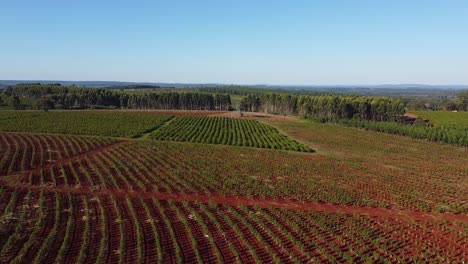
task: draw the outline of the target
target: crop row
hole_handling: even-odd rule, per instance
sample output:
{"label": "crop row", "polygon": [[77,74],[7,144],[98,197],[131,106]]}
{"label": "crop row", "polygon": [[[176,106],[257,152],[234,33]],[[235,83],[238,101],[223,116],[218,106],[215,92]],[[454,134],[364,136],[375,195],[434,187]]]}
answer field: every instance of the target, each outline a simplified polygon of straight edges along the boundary
{"label": "crop row", "polygon": [[383,133],[378,133],[330,124],[324,124],[309,122],[298,122],[293,126],[286,123],[272,120],[267,122],[305,142],[318,148],[327,153],[328,159],[317,161],[323,164],[332,159],[336,164],[334,172],[343,176],[335,181],[338,186],[358,190],[373,200],[377,199],[384,202],[381,206],[390,206],[394,208],[405,208],[423,211],[431,210],[468,213],[468,204],[464,203],[462,197],[467,197],[468,183],[465,178],[468,174],[467,148],[459,147],[443,144],[439,144]]}
{"label": "crop row", "polygon": [[406,175],[370,174],[324,158],[320,159],[314,154],[291,153],[259,149],[246,149],[223,146],[201,145],[181,143],[139,141],[116,145],[88,154],[84,157],[55,163],[24,174],[21,182],[37,185],[47,185],[89,189],[97,191],[103,189],[130,191],[215,194],[256,197],[268,199],[297,199],[305,201],[335,203],[350,205],[384,207],[391,206],[403,209],[430,211],[442,208],[447,211],[464,212],[468,209],[457,197],[462,197],[465,191],[461,186],[453,187],[447,179],[435,177],[422,180],[416,176]]}
{"label": "crop row", "polygon": [[199,117],[188,116],[184,117],[178,117],[154,132],[149,136],[153,139],[173,141],[182,141],[212,144],[222,144],[227,145],[277,149],[282,150],[289,150],[305,152],[313,152],[310,148],[293,140],[282,134],[274,128],[254,120],[230,118],[226,117]]}
{"label": "crop row", "polygon": [[55,112],[19,111],[0,111],[0,131],[21,132],[46,133],[105,136],[114,137],[138,137],[155,129],[172,117],[168,115],[142,114],[119,112],[63,111]]}
{"label": "crop row", "polygon": [[8,133],[3,133],[0,133],[0,176],[22,171],[30,169],[34,167],[51,163],[87,152],[94,149],[110,144],[115,141],[105,138],[98,138],[70,136],[54,136],[38,134],[30,134]]}
{"label": "crop row", "polygon": [[456,126],[448,127],[437,126],[433,127],[425,126],[408,125],[395,122],[382,122],[352,119],[349,120],[343,119],[334,121],[339,124],[354,127],[381,132],[405,136],[436,142],[443,142],[445,143],[463,146],[468,146],[468,128],[455,125]]}
{"label": "crop row", "polygon": [[0,241],[0,263],[36,262],[59,263],[87,263],[94,262],[117,263],[208,263],[259,262],[268,263],[345,262],[360,262],[371,263],[388,261],[393,262],[461,262],[468,257],[466,250],[466,224],[434,221],[424,222],[322,212],[318,213],[281,209],[225,205],[212,203],[184,202],[112,195],[96,196],[91,194],[84,196],[52,191],[20,191],[8,188],[0,190],[2,234]]}

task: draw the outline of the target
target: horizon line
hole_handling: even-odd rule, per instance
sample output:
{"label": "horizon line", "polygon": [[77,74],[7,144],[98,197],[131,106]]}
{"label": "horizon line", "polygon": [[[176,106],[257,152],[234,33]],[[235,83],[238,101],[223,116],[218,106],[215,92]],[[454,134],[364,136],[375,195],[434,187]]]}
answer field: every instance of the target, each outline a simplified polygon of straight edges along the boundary
{"label": "horizon line", "polygon": [[287,84],[265,83],[253,83],[249,84],[245,83],[234,83],[212,82],[175,82],[153,81],[132,81],[110,80],[80,80],[38,79],[0,79],[0,82],[4,81],[11,82],[109,82],[122,83],[143,84],[141,83],[150,84],[167,84],[190,85],[217,85],[228,86],[232,85],[239,86],[286,86],[306,87],[317,86],[354,86],[398,86],[405,85],[409,86],[413,85],[428,86],[468,86],[468,84],[444,84],[422,83],[378,83],[372,84],[367,83],[334,84]]}

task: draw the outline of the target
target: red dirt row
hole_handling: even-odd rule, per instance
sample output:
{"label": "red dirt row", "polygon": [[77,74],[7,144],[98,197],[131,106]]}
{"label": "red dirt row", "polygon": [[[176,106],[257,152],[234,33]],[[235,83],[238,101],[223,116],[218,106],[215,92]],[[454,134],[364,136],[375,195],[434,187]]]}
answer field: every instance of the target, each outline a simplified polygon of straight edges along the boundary
{"label": "red dirt row", "polygon": [[43,189],[53,192],[80,194],[86,195],[89,194],[96,194],[102,196],[113,196],[121,198],[127,197],[148,199],[155,198],[158,200],[172,200],[178,202],[194,202],[207,203],[226,204],[232,206],[244,205],[245,206],[256,206],[262,208],[270,208],[268,207],[317,212],[341,213],[351,215],[364,215],[372,217],[411,219],[421,221],[426,220],[434,220],[461,221],[468,222],[468,215],[462,214],[427,212],[381,208],[365,207],[324,203],[283,200],[262,199],[252,197],[232,196],[212,195],[193,193],[188,194],[184,193],[132,191],[120,189],[102,189],[97,191],[93,191],[89,188],[72,188],[64,186],[57,187],[38,185],[20,184],[10,185],[5,182],[0,182],[0,186],[5,186],[11,188],[19,188],[25,190],[29,189],[38,190]]}
{"label": "red dirt row", "polygon": [[59,159],[52,163],[48,163],[44,165],[38,165],[34,166],[28,170],[20,172],[22,174],[37,173],[41,170],[48,170],[53,166],[57,166],[64,165],[72,161],[75,161],[80,160],[86,157],[95,153],[98,153],[110,148],[120,145],[128,143],[127,141],[115,141],[115,142],[95,148],[85,152],[72,156],[61,159]]}
{"label": "red dirt row", "polygon": [[[207,263],[214,263],[218,257],[231,264],[239,256],[242,261],[251,262],[255,259],[248,248],[252,248],[261,262],[272,262],[274,256],[284,263],[292,263],[291,256],[302,262],[308,262],[306,252],[312,257],[325,261],[334,255],[335,261],[344,262],[343,253],[352,254],[353,250],[362,249],[363,255],[372,256],[374,251],[391,260],[395,254],[410,261],[411,257],[424,251],[426,246],[443,254],[449,254],[453,259],[462,260],[468,255],[463,236],[445,228],[454,228],[450,223],[442,225],[432,222],[423,225],[417,222],[388,218],[330,213],[326,211],[322,214],[315,214],[308,208],[304,210],[289,210],[292,203],[285,207],[286,202],[276,202],[274,206],[262,209],[252,205],[245,208],[244,203],[231,205],[224,200],[215,200],[201,209],[202,204],[185,202],[187,198],[194,199],[200,196],[178,196],[179,202],[173,200],[174,196],[142,197],[135,193],[99,192],[97,196],[89,192],[61,189],[49,192],[49,188],[45,188],[46,210],[44,225],[39,229],[38,238],[45,239],[54,225],[56,197],[61,201],[62,211],[57,233],[45,258],[46,262],[53,262],[56,258],[63,241],[68,218],[73,217],[72,237],[66,247],[64,263],[76,262],[80,251],[85,246],[86,257],[85,262],[94,262],[98,255],[102,255],[107,263],[116,263],[121,257],[124,262],[134,260],[138,257],[137,224],[141,226],[140,234],[144,240],[143,257],[145,261],[154,263],[159,257],[168,262],[174,262],[178,259],[176,247],[180,248],[183,262],[193,262],[197,260],[196,252],[199,252],[202,260]],[[34,186],[31,190],[35,199],[28,202],[20,196],[13,206],[13,212],[19,212],[16,208],[24,204],[38,203],[39,189]],[[373,235],[382,238],[386,246],[372,243],[372,239],[356,232],[365,227],[372,229]],[[38,239],[27,253],[24,260],[33,261],[43,241]],[[1,256],[4,261],[11,260],[22,247],[23,243],[15,243],[7,255]],[[24,226],[24,242],[33,230],[34,222]],[[6,226],[9,231],[4,238],[12,235],[15,222]],[[136,213],[136,218],[132,217],[130,206],[126,201],[128,196]],[[106,247],[101,248],[102,234],[108,234]],[[68,195],[71,195],[74,211],[68,211]],[[0,204],[7,204],[12,196],[2,196],[0,200]],[[89,225],[88,238],[84,244],[84,225]],[[124,240],[125,252],[119,252],[121,236]],[[121,215],[124,234],[120,230],[117,214]],[[159,238],[155,238],[151,224],[153,220]],[[150,211],[148,217],[142,203],[146,204]],[[298,249],[299,241],[307,246],[302,249]],[[88,201],[88,209],[84,210],[84,198]],[[103,216],[107,220],[105,228],[101,223]],[[195,213],[201,216],[203,223],[196,219]],[[268,217],[274,218],[279,224],[273,224]],[[220,250],[221,256],[217,255],[215,246]],[[159,252],[156,247],[158,243],[162,247]],[[214,202],[224,202],[215,207]],[[352,255],[358,260],[362,255]],[[7,194],[14,190],[7,187]],[[0,240],[0,248],[5,243]],[[216,244],[211,243],[212,236]],[[83,218],[87,213],[90,218]],[[207,227],[207,234],[202,223]],[[291,234],[294,240],[287,235]]]}
{"label": "red dirt row", "polygon": [[82,138],[74,136],[67,136],[19,133],[0,132],[0,160],[0,176],[10,175],[39,168],[46,165],[53,163],[66,161],[73,157],[83,156],[94,150],[98,151],[113,140],[105,140],[94,138]]}

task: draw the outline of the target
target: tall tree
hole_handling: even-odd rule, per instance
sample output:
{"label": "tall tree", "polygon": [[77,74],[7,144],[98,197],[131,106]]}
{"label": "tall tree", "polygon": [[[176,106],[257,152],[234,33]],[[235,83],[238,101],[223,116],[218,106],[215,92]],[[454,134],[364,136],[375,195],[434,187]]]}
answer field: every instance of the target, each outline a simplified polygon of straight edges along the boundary
{"label": "tall tree", "polygon": [[468,90],[465,90],[457,95],[457,101],[458,109],[462,111],[468,111]]}
{"label": "tall tree", "polygon": [[11,99],[11,104],[13,109],[18,110],[23,110],[23,107],[18,96],[12,96]]}

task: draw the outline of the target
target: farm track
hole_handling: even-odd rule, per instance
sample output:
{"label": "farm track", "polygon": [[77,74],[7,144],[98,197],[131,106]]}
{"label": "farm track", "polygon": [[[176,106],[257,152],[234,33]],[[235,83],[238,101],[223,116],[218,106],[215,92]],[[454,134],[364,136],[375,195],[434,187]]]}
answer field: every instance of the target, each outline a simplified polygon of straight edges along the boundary
{"label": "farm track", "polygon": [[119,198],[125,198],[127,197],[149,199],[154,198],[161,201],[170,200],[177,202],[195,202],[209,204],[207,203],[226,204],[232,206],[237,206],[241,205],[248,206],[256,206],[260,208],[277,208],[315,212],[341,213],[351,215],[363,215],[373,217],[393,218],[422,221],[429,220],[465,221],[468,222],[468,215],[462,214],[443,213],[403,210],[345,205],[325,203],[282,200],[263,199],[250,197],[213,195],[212,194],[194,193],[152,192],[124,190],[120,189],[102,189],[94,192],[91,188],[76,188],[63,186],[57,187],[51,186],[23,184],[9,184],[5,182],[0,182],[0,186],[11,188],[17,188],[23,190],[44,190],[50,192],[65,193],[70,193],[80,195],[86,195],[111,196]]}

